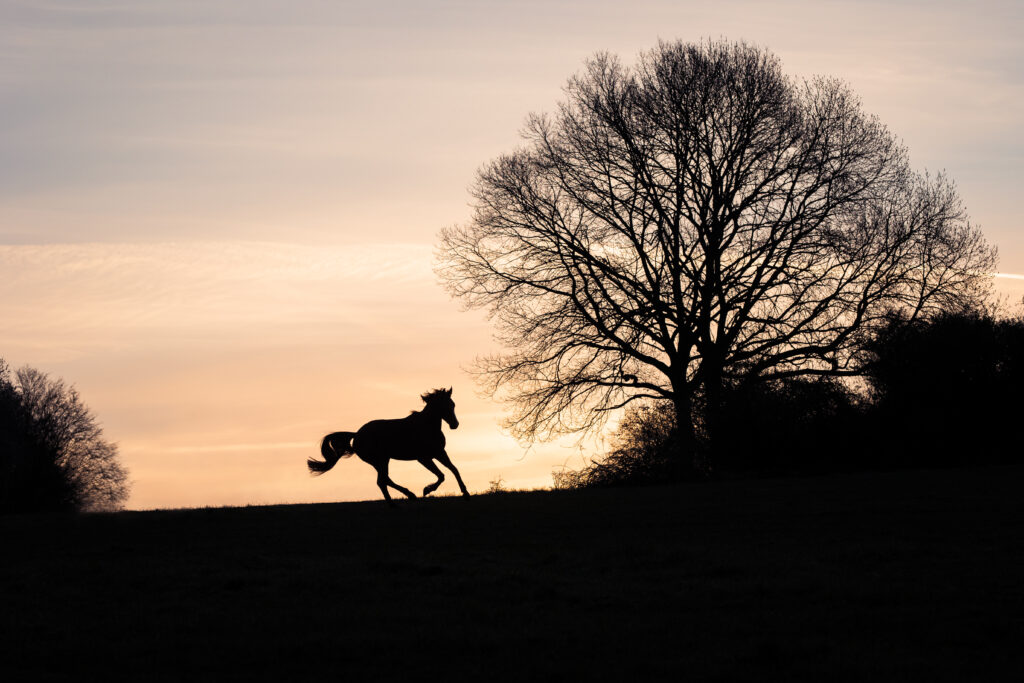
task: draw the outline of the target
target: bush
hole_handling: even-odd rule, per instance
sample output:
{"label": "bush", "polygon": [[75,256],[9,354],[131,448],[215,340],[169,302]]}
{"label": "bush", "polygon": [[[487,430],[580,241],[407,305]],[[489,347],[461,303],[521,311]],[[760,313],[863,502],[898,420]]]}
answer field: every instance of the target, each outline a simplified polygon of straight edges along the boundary
{"label": "bush", "polygon": [[[841,382],[829,379],[776,381],[731,388],[726,393],[723,408],[723,423],[717,443],[711,444],[700,420],[697,425],[699,458],[686,455],[678,438],[674,407],[667,402],[628,408],[615,434],[613,450],[580,469],[553,472],[555,488],[569,489],[634,484],[662,483],[724,475],[759,475],[834,470],[853,466],[862,420],[862,410],[854,394]],[[714,464],[697,469],[694,461]]]}
{"label": "bush", "polygon": [[610,452],[579,470],[565,469],[553,472],[554,489],[571,489],[623,485],[660,483],[698,477],[692,465],[692,458],[683,458],[677,432],[675,411],[672,405],[665,403],[634,405],[627,408],[614,436],[614,447]]}
{"label": "bush", "polygon": [[1024,411],[1024,322],[1021,318],[999,319],[983,311],[942,315],[928,320],[912,320],[896,315],[866,348],[864,369],[871,391],[873,436],[888,451],[888,463],[897,466],[916,466],[1007,463],[1021,460],[1019,421]]}
{"label": "bush", "polygon": [[0,359],[0,511],[73,510],[106,510],[119,508],[127,498],[129,490],[127,472],[119,462],[116,446],[103,438],[102,430],[74,388],[26,366],[12,375],[4,362]]}
{"label": "bush", "polygon": [[759,475],[819,472],[859,467],[858,454],[862,449],[863,429],[863,409],[856,395],[841,381],[831,378],[778,380],[734,388],[726,393],[723,408],[723,425],[717,443],[708,445],[713,451],[716,470],[722,473]]}
{"label": "bush", "polygon": [[629,408],[614,438],[614,449],[581,469],[553,473],[556,489],[664,482],[704,475],[760,475],[888,468],[1008,464],[1022,460],[1019,420],[1024,411],[1024,317],[1000,319],[986,312],[965,312],[914,320],[895,314],[863,349],[861,367],[868,391],[859,395],[838,379],[794,379],[733,386],[725,392],[716,443],[712,444],[699,414],[696,423],[698,459],[715,465],[701,473],[680,464],[693,461],[680,451],[671,403]]}

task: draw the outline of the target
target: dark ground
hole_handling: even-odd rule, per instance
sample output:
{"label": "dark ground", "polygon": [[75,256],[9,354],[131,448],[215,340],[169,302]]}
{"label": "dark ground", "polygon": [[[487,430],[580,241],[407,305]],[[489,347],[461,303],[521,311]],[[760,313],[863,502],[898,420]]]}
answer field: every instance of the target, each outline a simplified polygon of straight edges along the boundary
{"label": "dark ground", "polygon": [[396,510],[374,503],[182,510],[99,515],[0,517],[0,680],[220,680],[397,680],[401,679],[586,680],[1024,680],[1024,467],[975,470],[919,471],[579,492],[541,492],[403,502]]}

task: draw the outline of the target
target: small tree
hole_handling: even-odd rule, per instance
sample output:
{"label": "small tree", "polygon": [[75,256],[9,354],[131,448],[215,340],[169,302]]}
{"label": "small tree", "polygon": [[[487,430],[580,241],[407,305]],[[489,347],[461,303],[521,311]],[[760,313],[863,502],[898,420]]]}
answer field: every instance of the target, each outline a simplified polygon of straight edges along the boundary
{"label": "small tree", "polygon": [[681,452],[696,453],[696,425],[703,421],[712,436],[718,431],[725,389],[735,384],[808,376],[857,374],[856,352],[895,307],[915,316],[971,304],[986,289],[996,254],[968,219],[951,181],[912,172],[905,151],[877,119],[864,113],[852,91],[835,79],[794,80],[784,76],[775,55],[744,43],[677,44],[662,43],[629,69],[612,56],[600,53],[565,88],[566,98],[553,116],[531,115],[525,129],[525,147],[483,166],[472,189],[476,209],[469,224],[442,231],[439,272],[453,295],[489,311],[509,352],[481,360],[479,368],[490,392],[503,391],[515,410],[507,425],[515,435],[528,440],[599,427],[608,411],[644,398],[673,404]]}
{"label": "small tree", "polygon": [[12,376],[4,362],[0,361],[0,496],[0,509],[13,510],[59,509],[106,510],[119,508],[127,498],[129,490],[127,472],[119,461],[116,446],[103,438],[102,430],[91,413],[81,400],[76,389],[33,368],[23,367]]}

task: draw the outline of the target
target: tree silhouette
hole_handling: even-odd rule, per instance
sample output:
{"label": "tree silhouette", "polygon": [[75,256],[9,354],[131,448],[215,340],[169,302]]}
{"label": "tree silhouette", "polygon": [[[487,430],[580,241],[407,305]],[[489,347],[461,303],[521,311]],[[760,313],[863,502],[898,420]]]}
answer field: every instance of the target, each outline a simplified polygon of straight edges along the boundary
{"label": "tree silhouette", "polygon": [[25,367],[11,374],[6,364],[0,359],[0,510],[12,511],[69,509],[102,510],[119,508],[128,495],[127,472],[119,462],[116,446],[103,438],[102,430],[74,388],[33,368]]}
{"label": "tree silhouette", "polygon": [[864,372],[871,390],[874,440],[885,445],[885,463],[895,465],[974,464],[1020,462],[1019,424],[1024,405],[1020,390],[1024,383],[1024,318],[998,318],[986,312],[972,311],[942,315],[929,319],[912,319],[904,315],[894,315],[866,348]]}
{"label": "tree silhouette", "polygon": [[608,411],[641,399],[670,401],[675,411],[681,452],[696,453],[698,422],[713,435],[720,430],[724,391],[730,385],[816,375],[839,376],[857,374],[856,351],[895,307],[913,317],[968,305],[985,292],[996,255],[967,218],[951,181],[912,172],[905,151],[880,122],[862,112],[858,100],[842,82],[824,77],[802,82],[785,77],[772,53],[743,43],[713,42],[698,44],[662,43],[630,69],[608,54],[598,54],[568,84],[556,114],[530,116],[524,129],[525,146],[482,167],[472,189],[474,212],[470,223],[442,230],[438,271],[451,293],[469,306],[489,310],[508,353],[481,358],[478,369],[489,392],[501,391],[515,409],[506,424],[516,436],[530,440],[599,427]]}
{"label": "tree silhouette", "polygon": [[865,413],[869,406],[843,382],[827,376],[813,377],[793,377],[762,382],[741,384],[725,392],[723,403],[723,424],[717,446],[718,466],[727,473],[768,475],[821,472],[842,469],[862,469],[865,464],[861,455],[867,443],[864,431]]}

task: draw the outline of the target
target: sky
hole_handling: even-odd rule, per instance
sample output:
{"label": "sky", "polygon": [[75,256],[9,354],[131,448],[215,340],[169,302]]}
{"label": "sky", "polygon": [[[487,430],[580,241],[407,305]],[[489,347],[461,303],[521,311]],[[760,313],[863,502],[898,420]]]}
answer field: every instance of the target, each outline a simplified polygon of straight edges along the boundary
{"label": "sky", "polygon": [[[1024,294],[1024,233],[1016,211],[1024,161],[1024,4],[1017,1],[763,2],[511,2],[177,1],[117,2],[0,0],[0,357],[15,367],[28,364],[74,384],[118,447],[133,482],[130,509],[367,499],[380,497],[371,467],[350,459],[322,478],[310,478],[304,464],[327,431],[354,430],[369,419],[402,416],[421,406],[418,396],[429,388],[453,386],[461,428],[448,434],[448,452],[474,492],[499,477],[507,487],[550,486],[552,469],[584,463],[572,440],[525,449],[498,428],[507,407],[479,393],[467,369],[475,356],[495,350],[486,318],[448,299],[431,270],[439,229],[469,219],[468,187],[480,165],[520,144],[518,134],[528,113],[554,110],[566,80],[600,49],[630,61],[660,40],[742,39],[775,51],[788,75],[841,77],[907,146],[915,167],[952,176],[972,218],[1001,253],[997,289],[1018,301]],[[394,467],[391,477],[416,491],[434,478],[416,464]],[[450,476],[439,492],[456,491]]]}

